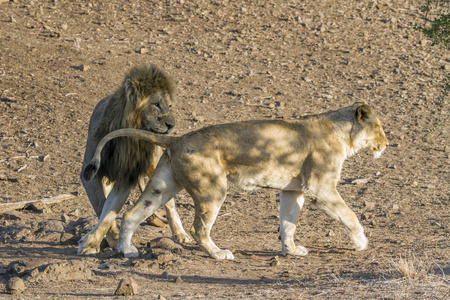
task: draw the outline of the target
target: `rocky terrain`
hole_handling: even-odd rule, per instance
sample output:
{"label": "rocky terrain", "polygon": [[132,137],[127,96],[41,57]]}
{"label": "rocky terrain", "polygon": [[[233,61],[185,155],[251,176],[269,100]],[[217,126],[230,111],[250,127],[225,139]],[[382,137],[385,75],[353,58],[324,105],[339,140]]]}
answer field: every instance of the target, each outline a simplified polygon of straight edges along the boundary
{"label": "rocky terrain", "polygon": [[[123,1],[0,0],[0,237],[0,299],[60,299],[63,295],[75,299],[101,299],[114,297],[114,293],[136,294],[132,299],[349,299],[444,299],[450,297],[450,213],[448,100],[442,101],[440,87],[442,80],[450,70],[450,53],[434,45],[413,27],[426,24],[420,2],[407,0],[387,1],[202,1]],[[113,92],[131,67],[151,63],[165,69],[177,81],[179,102],[174,110],[177,126],[174,134],[178,135],[212,124],[255,119],[295,119],[302,115],[322,112],[350,105],[358,99],[364,99],[374,108],[383,123],[390,145],[378,161],[363,151],[345,162],[338,191],[360,218],[370,241],[369,249],[359,252],[352,251],[342,226],[307,204],[301,213],[296,239],[311,251],[306,257],[281,256],[278,234],[278,191],[265,189],[248,192],[232,187],[212,231],[213,238],[219,246],[234,250],[235,261],[217,261],[208,257],[194,244],[181,246],[170,241],[170,228],[142,224],[134,236],[134,242],[142,252],[141,258],[127,259],[107,248],[97,257],[76,256],[77,240],[95,225],[96,218],[79,179],[90,114],[98,101]],[[185,228],[189,228],[193,218],[193,202],[184,191],[175,198]],[[40,200],[19,210],[10,205]],[[139,195],[137,188],[129,201],[135,201]],[[62,195],[61,201],[47,201]]]}

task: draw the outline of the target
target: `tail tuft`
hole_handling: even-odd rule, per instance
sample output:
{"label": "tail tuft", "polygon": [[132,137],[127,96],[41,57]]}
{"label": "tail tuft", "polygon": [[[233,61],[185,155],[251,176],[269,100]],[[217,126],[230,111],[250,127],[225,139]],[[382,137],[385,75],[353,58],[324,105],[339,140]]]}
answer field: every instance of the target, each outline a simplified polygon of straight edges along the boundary
{"label": "tail tuft", "polygon": [[87,182],[91,181],[98,171],[99,167],[99,162],[98,164],[95,162],[90,162],[85,168],[83,172],[83,177]]}

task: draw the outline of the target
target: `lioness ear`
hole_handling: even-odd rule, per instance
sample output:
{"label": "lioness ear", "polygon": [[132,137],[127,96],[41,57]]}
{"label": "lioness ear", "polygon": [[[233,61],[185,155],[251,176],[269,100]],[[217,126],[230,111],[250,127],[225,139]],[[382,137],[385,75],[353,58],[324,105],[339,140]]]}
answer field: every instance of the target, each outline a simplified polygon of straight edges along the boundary
{"label": "lioness ear", "polygon": [[363,104],[363,105],[358,106],[356,110],[356,114],[355,116],[358,123],[362,124],[365,120],[369,119],[370,115],[372,114],[372,110],[371,109],[367,104]]}

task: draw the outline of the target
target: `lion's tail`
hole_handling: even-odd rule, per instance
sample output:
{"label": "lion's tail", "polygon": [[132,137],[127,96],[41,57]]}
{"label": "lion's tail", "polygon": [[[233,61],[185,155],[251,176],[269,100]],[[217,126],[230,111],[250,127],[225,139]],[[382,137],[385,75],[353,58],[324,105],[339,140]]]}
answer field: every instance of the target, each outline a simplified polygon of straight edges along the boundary
{"label": "lion's tail", "polygon": [[143,130],[130,128],[126,128],[124,129],[115,130],[104,136],[97,146],[95,153],[91,161],[85,168],[83,172],[83,176],[86,181],[90,181],[95,176],[98,171],[100,167],[101,157],[101,152],[106,143],[114,138],[127,136],[128,137],[133,137],[145,140],[153,143],[164,148],[168,148],[172,143],[178,139],[178,137],[169,136],[151,133],[151,132]]}

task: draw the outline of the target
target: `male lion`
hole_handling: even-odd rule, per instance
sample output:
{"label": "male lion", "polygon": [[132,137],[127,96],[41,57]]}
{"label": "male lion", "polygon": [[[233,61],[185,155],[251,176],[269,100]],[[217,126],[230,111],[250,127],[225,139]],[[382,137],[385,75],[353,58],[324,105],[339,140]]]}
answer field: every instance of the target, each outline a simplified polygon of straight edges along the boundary
{"label": "male lion", "polygon": [[[123,128],[130,128],[143,129],[161,134],[166,134],[174,127],[175,121],[171,113],[171,106],[176,100],[176,87],[172,79],[163,71],[153,65],[135,68],[130,71],[117,91],[100,101],[95,108],[90,120],[86,149],[83,164],[83,170],[92,158],[99,141],[110,132]],[[91,203],[100,220],[93,230],[79,241],[78,255],[99,253],[100,243],[105,235],[110,246],[116,248],[119,232],[115,219],[127,198],[131,189],[138,181],[143,184],[141,180],[146,173],[151,176],[162,153],[162,148],[148,141],[125,137],[109,142],[102,153],[102,157],[95,180],[88,182],[81,176],[84,187]],[[189,237],[182,226],[173,201],[169,201],[165,206],[168,220],[175,237],[181,241],[190,241]]]}
{"label": "male lion", "polygon": [[334,111],[305,117],[301,120],[289,121],[273,120],[253,121],[225,124],[203,128],[180,137],[163,136],[143,131],[122,129],[108,134],[99,144],[93,159],[83,176],[89,180],[98,169],[102,147],[108,140],[121,136],[132,136],[150,141],[167,149],[160,160],[152,177],[137,203],[125,215],[119,238],[119,250],[127,257],[138,256],[137,248],[131,245],[131,237],[140,222],[184,188],[193,198],[195,205],[195,215],[191,234],[210,256],[217,259],[234,259],[233,254],[228,250],[223,250],[217,247],[210,238],[210,231],[226,195],[228,182],[234,183],[245,189],[252,189],[258,187],[268,187],[280,189],[280,231],[282,255],[307,255],[307,249],[294,243],[294,235],[299,212],[306,198],[333,218],[343,223],[355,250],[364,250],[369,243],[356,216],[345,203],[337,192],[336,187],[344,160],[361,149],[367,149],[379,158],[388,143],[380,121],[370,107],[364,101],[359,101],[351,106]]}

